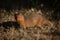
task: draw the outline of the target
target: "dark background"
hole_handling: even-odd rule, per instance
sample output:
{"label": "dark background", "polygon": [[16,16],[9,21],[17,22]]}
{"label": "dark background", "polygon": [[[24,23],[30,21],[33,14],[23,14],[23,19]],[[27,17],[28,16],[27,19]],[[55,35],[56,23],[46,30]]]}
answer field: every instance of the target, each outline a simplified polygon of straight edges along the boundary
{"label": "dark background", "polygon": [[19,8],[20,10],[21,6],[23,8],[29,8],[33,7],[37,8],[41,8],[40,5],[40,4],[44,4],[44,8],[49,8],[56,9],[60,7],[60,1],[58,0],[0,0],[0,8],[12,9],[13,8],[14,9]]}
{"label": "dark background", "polygon": [[[56,19],[59,20],[60,18],[60,1],[58,0],[0,0],[0,9],[6,9],[7,11],[12,9],[16,9],[27,8],[25,9],[33,7],[37,9],[41,9],[45,11],[45,9],[54,10],[53,14],[52,12],[52,17],[55,21]],[[42,7],[41,4],[45,5]]]}

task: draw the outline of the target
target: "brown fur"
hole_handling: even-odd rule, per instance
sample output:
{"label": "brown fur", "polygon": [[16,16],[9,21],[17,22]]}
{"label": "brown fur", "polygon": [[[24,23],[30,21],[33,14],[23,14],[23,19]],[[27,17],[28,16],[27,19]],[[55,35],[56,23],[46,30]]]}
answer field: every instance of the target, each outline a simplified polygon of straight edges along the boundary
{"label": "brown fur", "polygon": [[41,27],[46,24],[46,25],[51,26],[53,26],[53,23],[45,18],[44,16],[37,14],[32,13],[28,15],[23,15],[21,12],[18,16],[17,14],[17,19],[18,23],[22,26],[21,27],[25,28],[28,27],[35,27],[33,26]]}

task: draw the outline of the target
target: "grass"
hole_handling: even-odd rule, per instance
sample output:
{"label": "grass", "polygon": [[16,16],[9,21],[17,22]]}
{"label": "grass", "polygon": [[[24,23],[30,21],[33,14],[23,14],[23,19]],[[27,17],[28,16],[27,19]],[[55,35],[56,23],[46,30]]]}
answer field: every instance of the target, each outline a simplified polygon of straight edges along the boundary
{"label": "grass", "polygon": [[[30,28],[26,28],[27,29],[19,28],[19,29],[16,29],[14,26],[10,27],[8,26],[9,28],[7,29],[4,28],[3,26],[0,26],[0,40],[60,40],[60,34],[57,34],[60,33],[60,21],[59,24],[57,25],[57,27],[52,27],[52,29],[48,29],[49,27],[47,28],[46,27],[42,29],[37,27],[30,27]],[[14,13],[17,12],[17,10],[16,11],[13,10],[13,11],[9,12],[2,10],[0,14],[2,15],[0,19],[0,23],[2,23],[2,22],[7,22],[7,21],[15,21],[15,19],[14,19]],[[25,9],[25,10],[21,10],[21,12],[25,13],[24,15],[29,15],[29,13],[31,13],[31,10],[29,9],[28,10]],[[35,10],[36,13],[38,10],[34,9],[34,10],[32,9],[34,11]],[[19,10],[18,10],[19,11]],[[29,10],[29,11],[28,10]],[[9,13],[10,13],[10,14]],[[55,34],[55,35],[54,34]]]}

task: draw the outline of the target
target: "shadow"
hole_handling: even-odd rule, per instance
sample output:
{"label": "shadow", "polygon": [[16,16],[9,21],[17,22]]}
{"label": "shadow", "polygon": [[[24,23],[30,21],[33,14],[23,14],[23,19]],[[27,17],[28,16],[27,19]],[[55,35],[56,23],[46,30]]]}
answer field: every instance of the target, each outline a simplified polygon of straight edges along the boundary
{"label": "shadow", "polygon": [[0,26],[2,26],[7,29],[11,27],[13,27],[17,29],[21,28],[19,27],[21,26],[17,23],[19,22],[12,21],[8,21],[6,22],[0,23]]}
{"label": "shadow", "polygon": [[56,35],[60,36],[60,32],[56,31],[51,33],[54,37]]}
{"label": "shadow", "polygon": [[0,22],[0,27],[2,25]]}

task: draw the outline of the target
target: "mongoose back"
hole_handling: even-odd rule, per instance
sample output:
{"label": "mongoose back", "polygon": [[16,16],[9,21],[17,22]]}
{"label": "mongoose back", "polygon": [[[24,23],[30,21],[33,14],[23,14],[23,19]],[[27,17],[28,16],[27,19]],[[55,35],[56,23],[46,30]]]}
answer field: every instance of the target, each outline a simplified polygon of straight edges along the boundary
{"label": "mongoose back", "polygon": [[32,13],[28,15],[23,15],[21,12],[18,16],[17,14],[17,19],[18,23],[22,26],[21,27],[25,28],[28,27],[35,27],[33,26],[41,27],[46,24],[46,25],[51,26],[53,26],[53,23],[47,19],[42,15],[40,14]]}

